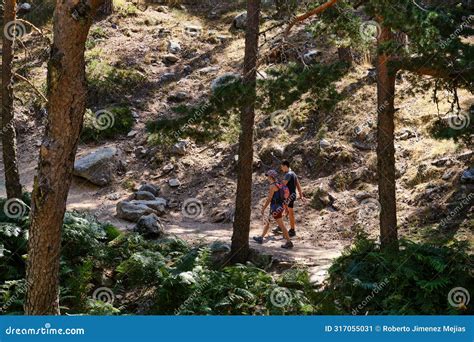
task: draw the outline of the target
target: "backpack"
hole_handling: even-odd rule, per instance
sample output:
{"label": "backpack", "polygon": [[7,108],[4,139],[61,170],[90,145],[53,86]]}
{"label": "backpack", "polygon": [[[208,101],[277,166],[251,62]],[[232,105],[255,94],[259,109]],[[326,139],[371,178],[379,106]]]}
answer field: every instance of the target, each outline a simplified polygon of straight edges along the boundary
{"label": "backpack", "polygon": [[277,182],[277,183],[274,184],[279,188],[278,193],[279,194],[278,203],[280,205],[284,204],[286,205],[289,201],[290,195],[290,191],[288,187],[282,183]]}

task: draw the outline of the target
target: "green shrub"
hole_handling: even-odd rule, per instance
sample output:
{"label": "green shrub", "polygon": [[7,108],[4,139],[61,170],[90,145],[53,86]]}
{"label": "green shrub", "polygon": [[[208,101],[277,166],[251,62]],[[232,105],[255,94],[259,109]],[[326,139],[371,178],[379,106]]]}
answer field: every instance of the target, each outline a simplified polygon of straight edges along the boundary
{"label": "green shrub", "polygon": [[134,253],[126,260],[119,264],[116,269],[120,279],[125,279],[129,284],[133,286],[159,283],[161,279],[165,276],[168,271],[166,266],[165,259],[159,252],[147,251]]}
{"label": "green shrub", "polygon": [[330,269],[326,296],[333,301],[336,311],[345,314],[399,314],[403,315],[412,314],[457,314],[463,311],[448,304],[448,292],[455,287],[465,287],[471,294],[474,289],[474,280],[470,268],[474,261],[473,256],[466,253],[466,243],[454,243],[450,246],[434,246],[429,244],[417,243],[404,240],[400,241],[400,251],[397,253],[381,250],[379,245],[365,236],[359,236],[354,246],[337,259]]}
{"label": "green shrub", "polygon": [[126,135],[132,128],[134,124],[134,119],[130,108],[126,107],[113,107],[98,111],[94,113],[89,109],[87,109],[84,118],[84,123],[81,135],[81,140],[85,142],[91,141],[95,141],[99,142],[108,139],[114,139],[120,136]]}

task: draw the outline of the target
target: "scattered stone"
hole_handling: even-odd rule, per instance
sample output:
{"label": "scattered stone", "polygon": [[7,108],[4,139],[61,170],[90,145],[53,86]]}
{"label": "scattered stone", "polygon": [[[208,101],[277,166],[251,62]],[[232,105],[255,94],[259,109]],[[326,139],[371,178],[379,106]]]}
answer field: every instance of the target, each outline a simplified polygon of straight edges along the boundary
{"label": "scattered stone", "polygon": [[109,195],[106,198],[109,200],[115,201],[119,199],[120,197],[121,196],[117,193],[114,193]]}
{"label": "scattered stone", "polygon": [[233,19],[232,26],[235,29],[241,30],[245,30],[247,25],[247,12],[244,12],[239,14]]}
{"label": "scattered stone", "polygon": [[168,42],[168,52],[172,54],[176,54],[180,52],[181,50],[181,45],[176,41],[171,40],[169,41]]}
{"label": "scattered stone", "polygon": [[162,169],[163,172],[167,174],[167,173],[171,172],[174,168],[174,165],[172,164],[166,164]]}
{"label": "scattered stone", "polygon": [[474,151],[470,151],[465,153],[464,153],[458,156],[457,158],[459,161],[470,162],[471,162],[474,157]]}
{"label": "scattered stone", "polygon": [[432,162],[431,165],[439,167],[445,166],[449,166],[453,164],[453,161],[451,159],[446,157]]}
{"label": "scattered stone", "polygon": [[198,73],[202,74],[206,74],[214,72],[216,72],[221,68],[217,66],[210,66],[198,70]]}
{"label": "scattered stone", "polygon": [[163,61],[166,63],[172,64],[176,63],[179,59],[180,58],[173,54],[167,54],[163,56]]}
{"label": "scattered stone", "polygon": [[240,74],[232,73],[226,73],[222,75],[213,80],[211,84],[211,89],[214,94],[218,89],[227,86],[240,81],[241,80],[241,76]]}
{"label": "scattered stone", "polygon": [[188,99],[189,98],[188,93],[187,93],[183,91],[179,91],[168,96],[168,101],[177,103],[182,102]]}
{"label": "scattered stone", "polygon": [[312,64],[316,62],[318,57],[322,55],[322,52],[318,50],[311,50],[309,51],[303,55],[303,59],[306,64]]}
{"label": "scattered stone", "polygon": [[174,187],[172,188],[178,187],[182,184],[181,183],[178,179],[169,179],[168,183],[170,187]]}
{"label": "scattered stone", "polygon": [[355,199],[359,202],[361,202],[366,199],[370,198],[374,198],[373,197],[369,192],[362,191],[359,191],[354,195]]}
{"label": "scattered stone", "polygon": [[145,215],[140,218],[135,226],[134,231],[147,237],[152,238],[157,238],[161,237],[164,233],[164,226],[158,216],[152,213],[151,214]]}
{"label": "scattered stone", "polygon": [[164,83],[174,81],[177,79],[177,74],[172,72],[168,73],[164,73],[160,78],[160,82]]}
{"label": "scattered stone", "polygon": [[141,185],[137,192],[147,192],[151,193],[154,197],[158,196],[160,189],[160,188],[152,184],[147,183],[142,185]]}
{"label": "scattered stone", "polygon": [[223,209],[215,208],[211,213],[211,222],[216,223],[230,223],[234,222],[235,211],[233,208],[229,209]]}
{"label": "scattered stone", "polygon": [[18,6],[18,12],[19,14],[23,14],[29,12],[31,9],[32,8],[31,4],[27,3],[23,3]]}
{"label": "scattered stone", "polygon": [[121,201],[117,203],[116,209],[117,213],[117,217],[129,221],[133,222],[137,222],[143,215],[151,214],[152,213],[157,214],[155,210],[146,205],[142,204],[134,203],[127,201]]}
{"label": "scattered stone", "polygon": [[372,150],[372,146],[369,144],[358,141],[355,141],[353,144],[354,147],[360,150],[366,151],[371,150]]}
{"label": "scattered stone", "polygon": [[188,142],[183,140],[182,140],[173,145],[171,152],[172,154],[177,155],[184,156],[186,153]]}
{"label": "scattered stone", "polygon": [[92,183],[101,186],[109,185],[112,181],[113,177],[113,172],[116,170],[119,151],[114,147],[104,147],[95,150],[85,156],[80,158],[75,162],[73,174],[86,179]]}
{"label": "scattered stone", "polygon": [[330,142],[324,139],[321,139],[319,143],[320,148],[323,149],[331,147],[333,145]]}
{"label": "scattered stone", "polygon": [[461,176],[461,183],[470,183],[470,184],[474,183],[474,168],[469,168],[469,169],[464,171]]}
{"label": "scattered stone", "polygon": [[134,195],[134,199],[137,200],[154,200],[156,199],[155,194],[154,196],[151,192],[145,191],[137,191]]}
{"label": "scattered stone", "polygon": [[442,179],[446,181],[451,179],[454,174],[454,171],[452,170],[448,170],[443,174]]}
{"label": "scattered stone", "polygon": [[195,37],[201,35],[202,31],[202,27],[201,26],[193,25],[186,25],[184,29],[185,33],[186,34],[192,37]]}
{"label": "scattered stone", "polygon": [[407,140],[413,138],[414,138],[418,135],[414,131],[408,128],[404,128],[398,136],[398,139],[401,140]]}
{"label": "scattered stone", "polygon": [[166,13],[168,13],[168,7],[166,6],[160,5],[162,6],[158,6],[156,9],[157,12]]}
{"label": "scattered stone", "polygon": [[133,200],[128,203],[141,206],[142,205],[143,205],[148,207],[155,211],[160,216],[165,214],[165,209],[167,201],[163,198],[158,198],[151,200]]}
{"label": "scattered stone", "polygon": [[127,135],[127,137],[132,138],[136,136],[138,132],[135,130],[130,131]]}

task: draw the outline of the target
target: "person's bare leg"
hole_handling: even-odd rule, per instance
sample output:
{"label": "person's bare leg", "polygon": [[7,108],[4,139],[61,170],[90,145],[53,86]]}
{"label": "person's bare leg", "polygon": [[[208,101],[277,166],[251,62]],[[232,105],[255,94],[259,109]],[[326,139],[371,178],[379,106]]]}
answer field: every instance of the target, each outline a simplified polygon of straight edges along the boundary
{"label": "person's bare leg", "polygon": [[291,241],[287,228],[285,226],[282,218],[278,218],[280,219],[276,219],[276,221],[278,225],[281,229],[283,234],[283,236],[287,241]]}
{"label": "person's bare leg", "polygon": [[290,228],[294,230],[295,228],[295,222],[294,209],[292,208],[288,208],[289,214],[288,213],[290,224]]}
{"label": "person's bare leg", "polygon": [[270,228],[270,221],[267,219],[265,223],[264,228],[262,234],[262,238],[263,238],[267,235]]}

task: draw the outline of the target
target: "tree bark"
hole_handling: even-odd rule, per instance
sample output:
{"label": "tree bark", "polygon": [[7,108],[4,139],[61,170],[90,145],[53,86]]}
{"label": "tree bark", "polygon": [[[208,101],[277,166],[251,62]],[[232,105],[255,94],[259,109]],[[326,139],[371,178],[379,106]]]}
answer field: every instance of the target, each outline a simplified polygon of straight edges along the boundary
{"label": "tree bark", "polygon": [[48,69],[48,119],[42,144],[40,150],[38,173],[35,179],[32,197],[32,206],[27,269],[27,297],[25,305],[26,315],[50,315],[59,314],[59,272],[61,241],[61,232],[67,197],[72,177],[73,166],[85,110],[86,90],[84,51],[86,39],[95,12],[99,5],[99,1],[89,2],[74,0],[57,0],[54,18],[54,37]]}
{"label": "tree bark", "polygon": [[397,223],[396,200],[395,155],[394,138],[394,114],[395,80],[396,72],[389,68],[389,60],[391,56],[387,52],[381,51],[381,45],[392,40],[392,33],[390,27],[383,26],[378,40],[379,50],[377,60],[377,93],[378,133],[377,160],[379,200],[381,206],[380,219],[380,239],[383,248],[397,248],[398,244]]}
{"label": "tree bark", "polygon": [[258,54],[259,21],[260,11],[260,0],[248,0],[247,7],[248,18],[247,23],[244,64],[244,75],[243,82],[247,97],[245,103],[241,109],[240,119],[241,123],[241,130],[239,141],[238,180],[237,187],[235,220],[233,226],[233,232],[231,250],[231,261],[237,263],[242,263],[247,260],[249,252],[249,239],[251,208],[252,176],[253,158],[253,131],[255,112],[256,90],[256,70]]}
{"label": "tree bark", "polygon": [[[3,45],[2,52],[2,142],[3,158],[6,190],[8,198],[22,198],[22,187],[20,181],[17,158],[16,135],[14,120],[13,95],[13,79],[12,74],[13,46],[15,38],[14,31],[13,34],[3,34],[2,43]],[[12,27],[16,17],[16,0],[6,0],[4,4],[4,13],[3,20],[4,28],[8,27]]]}
{"label": "tree bark", "polygon": [[102,14],[107,16],[112,14],[114,10],[113,1],[114,0],[105,0],[102,5],[100,9],[100,11]]}

